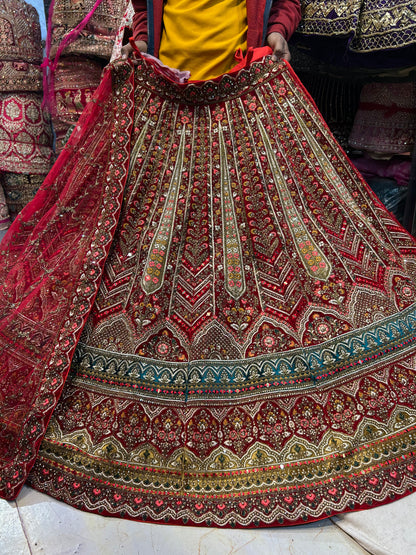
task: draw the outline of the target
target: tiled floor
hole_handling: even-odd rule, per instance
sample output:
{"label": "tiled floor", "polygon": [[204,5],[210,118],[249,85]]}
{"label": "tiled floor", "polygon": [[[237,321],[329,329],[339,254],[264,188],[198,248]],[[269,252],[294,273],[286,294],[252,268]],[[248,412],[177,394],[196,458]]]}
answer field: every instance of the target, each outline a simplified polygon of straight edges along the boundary
{"label": "tiled floor", "polygon": [[361,555],[369,553],[376,555],[416,555],[416,494],[384,507],[345,515],[313,524],[294,527],[254,530],[228,530],[169,526],[146,524],[99,516],[81,512],[25,486],[17,501],[12,502],[0,501],[0,555],[21,555],[34,554],[53,555],[70,554],[91,555],[157,555],[229,555],[287,555]]}

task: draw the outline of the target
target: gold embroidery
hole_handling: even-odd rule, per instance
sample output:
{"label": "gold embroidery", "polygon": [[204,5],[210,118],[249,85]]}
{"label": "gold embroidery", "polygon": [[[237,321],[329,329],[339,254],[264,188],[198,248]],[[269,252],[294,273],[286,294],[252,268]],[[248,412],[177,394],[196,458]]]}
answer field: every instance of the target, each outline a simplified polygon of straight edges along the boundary
{"label": "gold embroidery", "polygon": [[222,218],[224,249],[224,262],[225,288],[233,298],[239,299],[245,291],[245,286],[242,251],[238,231],[238,227],[232,199],[232,191],[230,185],[230,178],[225,143],[221,126],[219,126],[220,159],[221,173]]}

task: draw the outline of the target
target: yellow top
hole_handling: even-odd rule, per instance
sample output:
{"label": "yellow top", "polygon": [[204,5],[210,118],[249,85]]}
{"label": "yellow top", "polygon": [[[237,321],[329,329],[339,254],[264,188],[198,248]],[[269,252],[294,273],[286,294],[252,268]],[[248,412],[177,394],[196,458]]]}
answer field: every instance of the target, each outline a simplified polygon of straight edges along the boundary
{"label": "yellow top", "polygon": [[247,27],[246,0],[166,0],[163,15],[164,28],[162,33],[159,57],[164,64],[177,69],[191,71],[191,80],[201,80],[213,78],[227,72],[238,63],[234,56],[236,50],[240,48],[245,52]]}

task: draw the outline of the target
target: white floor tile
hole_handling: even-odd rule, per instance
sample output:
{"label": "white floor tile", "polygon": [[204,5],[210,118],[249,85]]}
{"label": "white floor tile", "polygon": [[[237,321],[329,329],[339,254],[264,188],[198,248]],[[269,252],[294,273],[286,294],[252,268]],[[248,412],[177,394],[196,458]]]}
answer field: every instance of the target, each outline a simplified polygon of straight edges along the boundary
{"label": "white floor tile", "polygon": [[17,507],[15,502],[8,502],[0,499],[0,555],[30,555],[29,545],[26,538],[19,515]]}
{"label": "white floor tile", "polygon": [[369,510],[343,514],[331,519],[335,523],[364,547],[373,555],[416,555],[416,494],[413,494],[389,504]]}
{"label": "white floor tile", "polygon": [[276,555],[361,555],[366,552],[328,519],[315,524],[292,527],[255,530],[238,530],[183,527],[147,524],[89,514],[72,508],[32,489],[25,487],[18,499],[19,510],[30,545],[32,554],[59,555],[79,554],[84,555],[196,555],[267,555],[271,554]]}

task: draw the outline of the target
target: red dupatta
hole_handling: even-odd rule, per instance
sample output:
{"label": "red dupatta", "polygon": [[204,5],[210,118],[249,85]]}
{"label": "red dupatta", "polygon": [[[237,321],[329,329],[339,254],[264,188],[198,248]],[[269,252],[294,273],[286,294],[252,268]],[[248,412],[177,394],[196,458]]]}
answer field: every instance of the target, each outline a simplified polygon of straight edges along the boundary
{"label": "red dupatta", "polygon": [[[0,273],[0,496],[11,499],[17,496],[35,459],[51,415],[59,399],[77,342],[94,300],[119,217],[128,168],[133,105],[134,80],[132,64],[124,62],[116,64],[107,69],[91,103],[87,106],[68,143],[35,197],[25,208],[11,227],[1,246],[2,263]],[[115,101],[114,89],[122,96],[122,101]]]}

